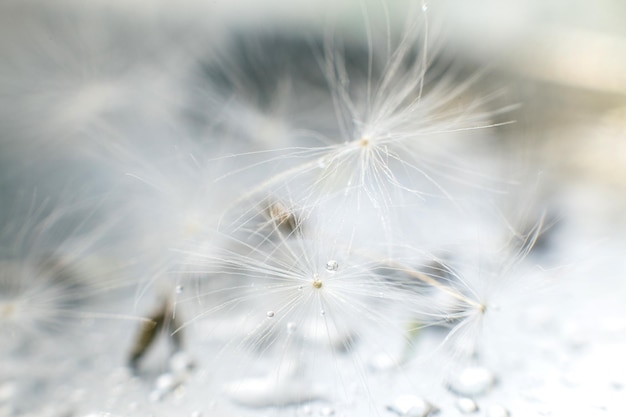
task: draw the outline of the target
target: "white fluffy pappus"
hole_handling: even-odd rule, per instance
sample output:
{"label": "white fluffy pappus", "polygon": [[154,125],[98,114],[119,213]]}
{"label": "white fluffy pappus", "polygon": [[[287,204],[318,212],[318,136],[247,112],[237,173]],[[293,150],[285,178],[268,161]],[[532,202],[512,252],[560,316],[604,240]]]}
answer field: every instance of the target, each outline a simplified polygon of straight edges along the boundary
{"label": "white fluffy pappus", "polygon": [[30,196],[17,192],[11,203],[4,202],[0,236],[2,319],[2,329],[14,336],[14,340],[28,341],[38,336],[47,329],[59,330],[67,327],[72,328],[83,319],[104,318],[132,318],[121,314],[113,314],[114,307],[107,312],[107,308],[124,301],[123,289],[134,286],[123,273],[128,261],[118,250],[115,240],[116,217],[107,215],[99,201],[74,199],[74,203],[52,202],[34,193]]}
{"label": "white fluffy pappus", "polygon": [[[209,383],[216,399],[225,393],[233,402],[252,407],[271,407],[296,404],[317,400],[342,404],[355,396],[376,407],[380,400],[376,394],[381,372],[398,372],[409,386],[423,384],[417,375],[412,374],[414,355],[427,359],[440,352],[415,348],[422,344],[418,329],[435,326],[445,331],[430,338],[456,353],[448,357],[473,356],[463,344],[469,343],[465,328],[477,328],[488,308],[476,284],[468,271],[458,272],[442,258],[414,250],[410,255],[389,257],[387,245],[380,245],[381,251],[376,253],[373,243],[354,240],[344,240],[325,231],[305,227],[289,234],[277,228],[270,232],[273,236],[259,242],[254,236],[249,243],[240,240],[208,254],[190,251],[186,272],[198,280],[199,293],[190,292],[177,300],[182,311],[196,311],[196,316],[182,325],[181,330],[192,328],[196,338],[212,354],[202,356],[201,365],[212,374]],[[463,343],[455,340],[462,335]]]}
{"label": "white fluffy pappus", "polygon": [[138,19],[110,10],[80,7],[72,8],[62,6],[63,2],[53,4],[8,2],[2,6],[0,52],[4,58],[0,66],[0,118],[2,122],[3,152],[13,154],[18,160],[44,160],[56,155],[70,154],[75,157],[98,153],[114,135],[128,135],[131,126],[170,123],[180,111],[182,103],[182,75],[185,71],[187,56],[181,50],[169,45],[172,41],[169,31],[148,18]]}
{"label": "white fluffy pappus", "polygon": [[224,162],[211,160],[212,153],[226,146],[217,139],[201,141],[186,135],[184,130],[172,128],[162,131],[152,131],[146,135],[138,135],[116,144],[113,155],[119,186],[113,191],[120,201],[119,211],[125,216],[128,227],[125,234],[126,244],[129,249],[128,257],[134,259],[139,282],[138,298],[148,291],[169,298],[174,295],[175,286],[181,284],[179,274],[185,258],[180,255],[179,250],[200,246],[207,248],[213,244],[219,247],[220,236],[217,231],[221,218],[231,205],[237,193],[237,186],[229,182],[216,183],[215,179],[223,170]]}
{"label": "white fluffy pappus", "polygon": [[[337,124],[332,131],[307,126],[308,136],[323,146],[306,144],[296,147],[256,153],[257,161],[230,172],[227,176],[261,171],[261,167],[267,167],[265,179],[250,187],[243,197],[267,194],[287,195],[300,206],[309,207],[333,194],[368,202],[386,216],[399,207],[422,204],[435,198],[442,198],[456,204],[468,195],[468,190],[493,190],[506,181],[498,178],[498,172],[483,157],[490,139],[485,129],[501,124],[490,119],[497,114],[511,109],[489,110],[489,103],[495,95],[472,98],[471,88],[478,75],[460,83],[440,68],[435,68],[432,76],[429,71],[433,60],[427,36],[426,18],[409,12],[407,28],[393,50],[389,49],[392,39],[388,33],[381,35],[389,41],[388,45],[372,44],[371,26],[366,27],[369,41],[365,53],[349,54],[364,46],[341,45],[337,35],[328,35],[323,42],[323,52],[313,50],[308,60],[315,65],[326,80],[328,92],[326,107],[335,109]],[[239,156],[246,159],[254,157],[254,153]]]}
{"label": "white fluffy pappus", "polygon": [[[180,307],[196,304],[197,316],[182,327],[194,326],[195,332],[201,332],[217,351],[216,361],[207,360],[205,365],[223,378],[234,379],[226,388],[233,400],[247,405],[264,406],[299,403],[313,399],[331,396],[334,386],[346,378],[337,362],[350,362],[357,375],[365,372],[365,363],[357,358],[364,352],[354,353],[362,348],[367,352],[381,341],[376,339],[383,334],[394,334],[401,339],[401,320],[397,315],[393,288],[373,272],[374,263],[354,253],[348,248],[326,243],[322,240],[309,239],[299,234],[293,234],[252,246],[241,241],[210,256],[200,253],[191,253],[189,272],[196,275],[205,274],[202,292],[177,300]],[[266,390],[266,396],[262,405],[252,393],[253,389]],[[300,387],[300,392],[282,393],[283,388],[294,384]],[[248,378],[255,377],[264,374],[265,385],[249,382]],[[301,381],[311,381],[311,386]]]}

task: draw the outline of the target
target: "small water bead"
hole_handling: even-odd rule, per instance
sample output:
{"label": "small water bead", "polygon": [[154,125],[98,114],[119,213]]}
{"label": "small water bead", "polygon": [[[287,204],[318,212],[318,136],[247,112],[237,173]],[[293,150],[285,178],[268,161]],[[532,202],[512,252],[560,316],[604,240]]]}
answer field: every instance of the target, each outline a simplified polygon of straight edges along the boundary
{"label": "small water bead", "polygon": [[333,408],[329,407],[323,407],[320,411],[320,415],[323,416],[331,416],[335,414],[335,410]]}
{"label": "small water bead", "polygon": [[325,314],[325,310],[321,309],[323,310],[320,310],[320,313],[323,317]]}
{"label": "small water bead", "polygon": [[486,368],[475,366],[466,368],[450,381],[447,388],[454,393],[464,396],[470,396],[468,397],[483,395],[487,393],[492,388],[496,381],[494,374]]}
{"label": "small water bead", "polygon": [[176,381],[173,374],[169,373],[165,373],[163,374],[162,374],[156,379],[155,383],[155,387],[160,390],[171,390],[176,385]]}
{"label": "small water bead", "polygon": [[273,311],[267,311],[266,316],[269,318],[273,318],[275,316],[275,312]]}
{"label": "small water bead", "polygon": [[423,1],[422,4],[422,11],[425,12],[427,11],[429,6],[427,2],[425,1]]}
{"label": "small water bead", "polygon": [[194,368],[194,364],[190,356],[186,352],[180,351],[172,356],[169,361],[170,370],[175,374],[178,374],[190,371]]}
{"label": "small water bead", "polygon": [[179,294],[183,293],[184,289],[185,288],[181,285],[177,285],[175,289],[176,293]]}
{"label": "small water bead", "polygon": [[486,416],[489,417],[509,417],[510,415],[509,411],[507,409],[500,405],[492,405],[487,409]]}
{"label": "small water bead", "polygon": [[407,417],[428,417],[438,413],[440,409],[422,398],[411,395],[399,396],[394,402],[393,405],[387,406],[388,410],[393,412],[400,416]]}
{"label": "small water bead", "polygon": [[469,414],[477,412],[479,409],[478,405],[473,399],[465,397],[460,397],[462,398],[458,398],[456,402],[456,406],[459,411],[464,414]]}
{"label": "small water bead", "polygon": [[193,410],[190,416],[191,417],[202,417],[202,412],[197,410],[194,411]]}
{"label": "small water bead", "polygon": [[337,271],[339,266],[337,261],[335,260],[329,260],[326,265],[326,270],[329,272],[335,272]]}

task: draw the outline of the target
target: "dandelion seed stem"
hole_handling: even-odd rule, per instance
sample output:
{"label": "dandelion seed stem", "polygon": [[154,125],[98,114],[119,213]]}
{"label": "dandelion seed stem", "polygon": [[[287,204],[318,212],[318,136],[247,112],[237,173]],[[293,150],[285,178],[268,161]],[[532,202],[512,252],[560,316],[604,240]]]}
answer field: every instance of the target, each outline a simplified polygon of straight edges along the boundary
{"label": "dandelion seed stem", "polygon": [[406,273],[411,277],[416,279],[437,289],[468,305],[477,309],[483,314],[486,310],[486,306],[482,303],[476,301],[459,292],[458,290],[446,285],[427,275],[413,269],[408,268],[403,265],[391,260],[387,260],[383,262],[388,266],[402,271]]}

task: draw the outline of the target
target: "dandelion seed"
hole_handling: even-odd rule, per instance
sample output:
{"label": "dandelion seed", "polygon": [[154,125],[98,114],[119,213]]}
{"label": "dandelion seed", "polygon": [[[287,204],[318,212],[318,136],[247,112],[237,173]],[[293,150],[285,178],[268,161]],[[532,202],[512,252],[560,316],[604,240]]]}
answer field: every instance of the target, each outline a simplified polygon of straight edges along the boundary
{"label": "dandelion seed", "polygon": [[294,214],[285,207],[285,206],[278,202],[273,202],[275,203],[269,205],[267,210],[270,218],[274,224],[275,228],[280,228],[281,231],[287,235],[291,235],[297,230],[298,226],[298,222]]}
{"label": "dandelion seed", "polygon": [[179,330],[178,319],[172,314],[171,303],[165,299],[154,314],[150,316],[149,321],[143,323],[138,332],[129,354],[129,364],[131,368],[137,369],[139,362],[145,355],[150,347],[153,346],[159,335],[164,332],[166,333],[174,351],[179,351],[182,347],[182,334]]}

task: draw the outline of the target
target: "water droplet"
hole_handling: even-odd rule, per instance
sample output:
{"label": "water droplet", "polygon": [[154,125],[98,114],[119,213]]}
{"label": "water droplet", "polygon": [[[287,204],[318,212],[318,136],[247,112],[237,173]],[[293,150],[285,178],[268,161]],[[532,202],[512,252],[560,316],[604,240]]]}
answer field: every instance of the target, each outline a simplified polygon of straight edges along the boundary
{"label": "water droplet", "polygon": [[495,377],[493,373],[487,369],[482,367],[475,366],[466,368],[459,373],[456,377],[449,381],[448,389],[454,393],[464,396],[474,396],[483,395],[489,391],[495,383]]}
{"label": "water droplet", "polygon": [[157,389],[165,391],[169,390],[173,388],[175,384],[175,380],[174,376],[170,373],[164,373],[159,376],[156,380],[155,385]]}
{"label": "water droplet", "polygon": [[190,416],[191,417],[202,417],[202,412],[197,410],[194,411],[193,410]]}
{"label": "water droplet", "polygon": [[387,406],[387,409],[401,416],[412,417],[427,417],[436,414],[440,409],[422,398],[411,395],[399,396],[394,402],[393,405]]}
{"label": "water droplet", "polygon": [[175,289],[176,293],[179,294],[183,293],[184,289],[185,288],[181,285],[177,285]]}
{"label": "water droplet", "polygon": [[492,405],[487,409],[486,416],[489,417],[509,417],[510,415],[509,411],[507,409],[500,405]]}
{"label": "water droplet", "polygon": [[339,266],[337,261],[335,260],[329,260],[326,265],[326,270],[329,272],[333,272],[337,271]]}
{"label": "water droplet", "polygon": [[331,416],[335,414],[335,410],[330,407],[323,407],[320,411],[320,415],[323,416]]}
{"label": "water droplet", "polygon": [[275,312],[273,311],[267,311],[266,316],[269,318],[273,318],[275,314]]}
{"label": "water droplet", "polygon": [[423,12],[426,12],[427,11],[429,6],[428,7],[428,3],[424,1],[423,3],[422,1],[422,8]]}
{"label": "water droplet", "polygon": [[323,317],[325,314],[325,310],[322,309],[320,312],[320,313]]}
{"label": "water droplet", "polygon": [[479,408],[477,404],[473,399],[465,397],[460,397],[462,398],[458,398],[456,402],[456,406],[459,411],[464,414],[469,414],[477,412]]}
{"label": "water droplet", "polygon": [[302,291],[303,290],[303,286],[302,285],[298,287],[298,291]]}
{"label": "water droplet", "polygon": [[178,373],[190,371],[194,366],[192,359],[190,358],[188,354],[182,351],[179,351],[172,356],[169,361],[170,370],[174,373]]}
{"label": "water droplet", "polygon": [[287,325],[287,330],[288,334],[293,334],[297,330],[297,326],[295,322],[288,322]]}

